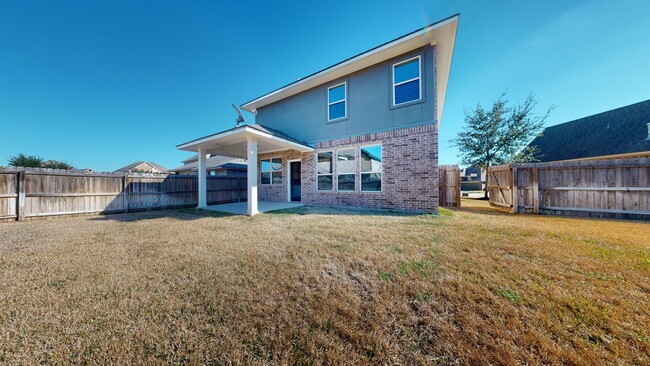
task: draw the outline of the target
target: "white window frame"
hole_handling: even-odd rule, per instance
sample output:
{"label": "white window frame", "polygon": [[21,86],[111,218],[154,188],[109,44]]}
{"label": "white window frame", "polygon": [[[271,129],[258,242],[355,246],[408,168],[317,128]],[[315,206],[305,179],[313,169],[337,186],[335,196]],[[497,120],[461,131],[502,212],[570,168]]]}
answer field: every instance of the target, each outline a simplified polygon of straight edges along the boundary
{"label": "white window frame", "polygon": [[[259,185],[280,185],[284,183],[283,165],[282,164],[283,158],[280,156],[274,156],[276,157],[271,157],[260,159],[259,170]],[[270,179],[269,183],[262,183],[262,173],[266,171],[262,171],[262,162],[269,160],[270,170],[268,171],[270,174]],[[282,183],[273,183],[273,172],[279,172],[281,173]],[[275,160],[279,159],[281,167],[280,170],[273,170],[273,162],[274,158]]]}
{"label": "white window frame", "polygon": [[[327,92],[327,108],[328,122],[336,121],[341,120],[347,118],[348,109],[347,94],[347,82],[342,82],[335,85],[328,87]],[[337,104],[343,102],[344,104],[344,116],[333,119],[330,116],[330,106]],[[330,99],[330,90],[341,86],[343,86],[344,94],[343,99],[332,101]]]}
{"label": "white window frame", "polygon": [[[421,55],[418,55],[407,59],[393,64],[392,67],[391,83],[392,85],[392,104],[394,107],[404,105],[411,103],[417,102],[422,100],[422,60]],[[419,98],[417,99],[404,102],[397,104],[396,101],[396,87],[410,82],[414,81],[418,79],[419,89]],[[410,62],[415,59],[419,60],[418,61],[418,77],[410,79],[397,83],[395,83],[395,69],[399,66]]]}
{"label": "white window frame", "polygon": [[[336,156],[334,150],[324,150],[322,151],[317,151],[315,156],[316,162],[316,190],[320,192],[330,192],[334,191],[335,182],[334,180],[335,168],[335,164],[334,160]],[[318,170],[318,155],[324,153],[328,153],[328,152],[332,153],[331,168],[329,173],[320,174]],[[319,176],[332,176],[332,189],[320,189],[318,180]]]}
{"label": "white window frame", "polygon": [[[356,192],[357,183],[356,185],[357,180],[356,163],[355,166],[355,171],[343,173],[340,173],[338,167],[338,154],[340,150],[352,150],[354,154],[354,158],[358,160],[357,157],[357,152],[361,150],[353,146],[349,147],[345,147],[337,148],[334,154],[335,159],[336,183],[335,188],[336,186],[336,192],[340,192],[344,193],[349,192]],[[354,175],[355,179],[355,188],[352,190],[339,190],[338,181],[340,175]]]}
{"label": "white window frame", "polygon": [[[359,152],[359,162],[358,166],[359,174],[359,188],[361,192],[366,193],[382,193],[384,188],[383,177],[383,162],[384,158],[383,149],[383,143],[371,143],[369,144],[361,145],[358,150]],[[380,146],[381,158],[382,159],[381,164],[381,169],[378,171],[363,172],[361,165],[362,161],[361,154],[361,150],[365,147],[369,146]],[[362,177],[363,174],[375,174],[377,173],[381,174],[381,189],[378,191],[371,191],[363,190]]]}

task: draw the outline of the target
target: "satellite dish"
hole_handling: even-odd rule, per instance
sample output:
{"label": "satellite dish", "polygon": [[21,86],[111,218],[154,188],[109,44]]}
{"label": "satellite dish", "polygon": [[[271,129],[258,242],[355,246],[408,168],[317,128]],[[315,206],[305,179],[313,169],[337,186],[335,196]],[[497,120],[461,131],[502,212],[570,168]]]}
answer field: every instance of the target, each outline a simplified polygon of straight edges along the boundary
{"label": "satellite dish", "polygon": [[232,106],[236,111],[238,115],[237,119],[236,120],[236,127],[245,122],[242,112],[238,106],[234,104],[232,104]]}
{"label": "satellite dish", "polygon": [[252,116],[245,120],[242,113],[241,109],[236,105],[232,103],[232,107],[237,111],[238,116],[236,120],[236,126],[234,127],[238,127],[241,124],[245,124],[257,114],[257,110],[255,109],[252,110]]}

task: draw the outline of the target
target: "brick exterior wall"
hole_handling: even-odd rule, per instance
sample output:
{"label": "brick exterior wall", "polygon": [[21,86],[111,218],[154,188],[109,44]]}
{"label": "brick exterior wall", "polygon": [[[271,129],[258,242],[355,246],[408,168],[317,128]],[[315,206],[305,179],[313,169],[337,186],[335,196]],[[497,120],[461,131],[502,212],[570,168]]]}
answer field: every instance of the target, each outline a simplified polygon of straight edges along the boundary
{"label": "brick exterior wall", "polygon": [[[261,201],[276,202],[288,202],[288,171],[289,167],[286,161],[297,159],[304,161],[307,157],[308,154],[302,154],[294,150],[281,151],[281,152],[262,154],[258,154],[258,171],[260,171],[260,160],[272,158],[282,158],[282,184],[261,184],[261,177],[258,176],[258,199]],[[303,180],[304,178],[304,171],[303,173]]]}
{"label": "brick exterior wall", "polygon": [[[275,153],[261,154],[258,159],[282,157],[282,184],[270,185],[258,185],[259,199],[265,201],[284,202],[288,201],[288,160],[301,159],[301,179],[302,203],[313,205],[342,206],[438,213],[438,133],[436,124],[432,124],[364,135],[317,143],[315,147],[316,152],[302,154],[292,150]],[[320,151],[334,151],[338,148],[349,148],[356,147],[356,186],[354,192],[336,192],[336,158],[334,154],[334,189],[330,191],[317,191],[316,153]],[[382,144],[382,192],[360,192],[359,156],[358,147],[373,144]]]}

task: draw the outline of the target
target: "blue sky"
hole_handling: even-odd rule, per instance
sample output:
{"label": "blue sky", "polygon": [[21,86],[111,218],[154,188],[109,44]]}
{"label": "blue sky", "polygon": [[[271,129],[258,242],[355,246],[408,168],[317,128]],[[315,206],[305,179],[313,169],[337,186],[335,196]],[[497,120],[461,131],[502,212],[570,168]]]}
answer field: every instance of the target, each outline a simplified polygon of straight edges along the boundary
{"label": "blue sky", "polygon": [[402,1],[398,7],[394,1],[326,1],[269,2],[161,1],[0,1],[0,166],[9,156],[22,152],[98,170],[113,170],[136,160],[150,160],[172,168],[189,154],[175,150],[177,144],[233,126],[235,116],[230,104],[245,102],[341,60],[456,13],[462,13],[440,133],[440,163],[455,163],[457,153],[448,142],[462,126],[464,108],[489,104],[507,89],[510,101],[522,101],[531,92],[536,94],[541,111],[552,105],[556,106],[547,124],[552,125],[650,98],[650,1]]}

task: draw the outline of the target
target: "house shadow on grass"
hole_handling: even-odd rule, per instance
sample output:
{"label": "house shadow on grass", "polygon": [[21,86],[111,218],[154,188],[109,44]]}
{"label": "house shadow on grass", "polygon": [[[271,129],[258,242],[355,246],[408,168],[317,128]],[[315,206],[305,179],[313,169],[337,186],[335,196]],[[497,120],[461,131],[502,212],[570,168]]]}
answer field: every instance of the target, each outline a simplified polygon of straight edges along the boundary
{"label": "house shadow on grass", "polygon": [[377,209],[355,208],[324,206],[312,206],[307,205],[299,207],[266,212],[261,215],[278,216],[285,216],[324,215],[357,216],[392,216],[411,217],[415,216],[426,215],[425,213],[407,212],[393,210]]}
{"label": "house shadow on grass", "polygon": [[459,208],[439,208],[438,215],[419,212],[408,212],[393,210],[323,206],[313,206],[307,205],[298,207],[265,212],[252,217],[216,211],[202,210],[193,207],[156,210],[150,210],[126,213],[108,214],[92,218],[91,220],[104,221],[133,222],[166,218],[184,221],[189,221],[206,218],[228,218],[239,217],[243,219],[249,219],[262,218],[318,215],[331,216],[367,216],[414,217],[423,216],[438,217],[442,218],[454,216],[455,212],[467,212],[492,215],[503,215],[508,213],[490,206],[482,200],[477,204],[466,204],[463,199],[463,206]]}
{"label": "house shadow on grass", "polygon": [[121,213],[107,214],[91,218],[91,220],[102,221],[135,222],[145,220],[151,220],[165,218],[169,218],[182,221],[191,221],[206,218],[222,218],[240,216],[222,212],[209,211],[203,210],[199,210],[195,208],[179,208],[174,209],[169,209],[140,211],[125,213]]}
{"label": "house shadow on grass", "polygon": [[489,201],[481,199],[469,198],[463,198],[461,202],[461,208],[454,208],[451,210],[462,212],[474,213],[478,214],[489,215],[501,216],[511,214],[508,210],[495,207],[490,205]]}

